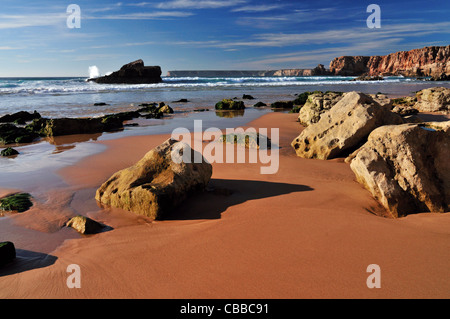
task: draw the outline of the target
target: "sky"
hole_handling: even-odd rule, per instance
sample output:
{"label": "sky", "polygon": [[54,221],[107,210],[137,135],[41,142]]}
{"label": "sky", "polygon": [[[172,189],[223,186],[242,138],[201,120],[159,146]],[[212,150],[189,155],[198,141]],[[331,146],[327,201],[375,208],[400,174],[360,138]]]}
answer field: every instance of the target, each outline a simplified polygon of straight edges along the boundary
{"label": "sky", "polygon": [[[278,0],[133,0],[129,1],[85,0],[1,0],[0,13],[0,77],[27,77],[88,76],[89,66],[97,66],[102,75],[117,70],[124,64],[142,58],[146,65],[160,65],[164,75],[170,70],[268,70],[292,68],[313,68],[320,63],[328,67],[333,58],[345,55],[381,55],[434,45],[441,46],[450,44],[450,1],[446,0],[368,0],[296,0],[292,1]],[[366,12],[369,4],[377,4],[380,9],[380,28],[369,28],[367,20],[374,11]],[[73,3],[80,8],[79,20],[74,18],[74,11],[67,9]]]}

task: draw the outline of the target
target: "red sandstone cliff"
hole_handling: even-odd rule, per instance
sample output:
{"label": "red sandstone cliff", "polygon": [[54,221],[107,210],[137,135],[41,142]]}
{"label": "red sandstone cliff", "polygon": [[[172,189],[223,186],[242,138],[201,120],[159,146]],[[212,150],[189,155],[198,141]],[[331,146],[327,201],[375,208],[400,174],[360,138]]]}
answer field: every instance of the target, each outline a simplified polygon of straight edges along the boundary
{"label": "red sandstone cliff", "polygon": [[367,74],[372,76],[381,75],[427,76],[431,76],[435,77],[443,75],[450,75],[450,45],[441,47],[435,46],[422,48],[409,51],[403,51],[383,56],[344,56],[336,58],[330,62],[330,73],[336,75],[358,75]]}

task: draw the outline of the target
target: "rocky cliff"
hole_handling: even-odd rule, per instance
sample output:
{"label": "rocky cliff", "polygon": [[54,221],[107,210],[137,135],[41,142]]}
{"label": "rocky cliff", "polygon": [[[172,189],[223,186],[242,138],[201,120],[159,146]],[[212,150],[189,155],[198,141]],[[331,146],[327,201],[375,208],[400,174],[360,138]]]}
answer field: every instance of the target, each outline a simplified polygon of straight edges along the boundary
{"label": "rocky cliff", "polygon": [[445,75],[450,75],[450,46],[435,46],[422,48],[409,51],[403,51],[390,54],[383,56],[344,56],[333,59],[330,64],[330,73],[334,75],[358,75],[367,74],[372,76],[383,75],[401,75],[414,77],[417,76],[426,76],[439,77]]}
{"label": "rocky cliff", "polygon": [[161,75],[161,68],[158,66],[144,66],[144,61],[140,59],[125,65],[121,67],[121,69],[109,75],[97,78],[90,79],[87,81],[92,81],[97,83],[108,84],[139,84],[158,83],[162,82]]}

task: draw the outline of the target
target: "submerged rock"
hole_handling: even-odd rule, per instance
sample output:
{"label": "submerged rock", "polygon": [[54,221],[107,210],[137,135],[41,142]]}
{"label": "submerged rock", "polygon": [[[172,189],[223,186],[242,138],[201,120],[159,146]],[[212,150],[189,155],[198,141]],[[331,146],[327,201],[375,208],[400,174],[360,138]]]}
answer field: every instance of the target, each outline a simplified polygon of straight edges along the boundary
{"label": "submerged rock", "polygon": [[20,213],[24,212],[31,208],[33,204],[31,200],[31,195],[27,193],[18,193],[16,194],[10,195],[0,199],[0,210],[9,211],[16,211]]}
{"label": "submerged rock", "polygon": [[2,267],[11,262],[16,258],[16,252],[14,244],[11,242],[5,241],[7,242],[0,242],[0,267]]}
{"label": "submerged rock", "polygon": [[409,124],[390,126],[383,126],[376,129],[369,135],[368,140],[363,146],[346,159],[356,176],[357,181],[363,185],[390,213],[392,217],[399,217],[414,213],[429,212],[444,212],[449,211],[450,197],[450,139],[450,121],[440,123]]}
{"label": "submerged rock", "polygon": [[93,234],[101,232],[105,226],[89,218],[84,216],[79,215],[70,219],[66,224],[67,227],[71,227],[75,229],[77,231],[82,234]]}
{"label": "submerged rock", "polygon": [[[179,205],[188,197],[191,192],[202,190],[207,186],[212,174],[212,165],[207,162],[201,154],[193,150],[186,144],[169,138],[164,143],[147,153],[139,162],[132,166],[116,173],[96,191],[96,200],[106,205],[120,208],[156,219],[161,219],[166,214]],[[183,156],[189,156],[193,164],[182,160]]]}
{"label": "submerged rock", "polygon": [[350,92],[345,94],[343,98],[327,112],[323,113],[318,122],[307,127],[300,134],[291,144],[298,156],[306,158],[328,159],[333,158],[347,154],[364,143],[368,135],[376,128],[383,125],[394,124],[402,124],[404,120],[398,115],[393,113],[387,108],[381,106],[369,96],[358,92]]}

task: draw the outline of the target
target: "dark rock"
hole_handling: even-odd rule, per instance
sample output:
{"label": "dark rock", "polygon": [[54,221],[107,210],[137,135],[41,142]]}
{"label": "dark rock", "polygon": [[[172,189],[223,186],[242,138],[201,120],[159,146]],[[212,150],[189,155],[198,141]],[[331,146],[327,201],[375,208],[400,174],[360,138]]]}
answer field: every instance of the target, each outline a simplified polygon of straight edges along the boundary
{"label": "dark rock", "polygon": [[94,103],[94,106],[105,106],[109,105],[109,104],[102,102],[98,103]]}
{"label": "dark rock", "polygon": [[34,132],[22,127],[17,127],[12,124],[0,124],[0,145],[4,145],[16,143],[30,143],[34,141],[34,140],[40,136]]}
{"label": "dark rock", "polygon": [[7,157],[17,155],[20,153],[18,151],[12,148],[8,147],[9,148],[4,149],[0,152],[0,156]]}
{"label": "dark rock", "polygon": [[21,213],[28,210],[33,204],[31,200],[31,195],[27,193],[17,193],[19,194],[15,194],[7,196],[1,199],[0,200],[0,210],[9,211],[16,211],[20,213]]}
{"label": "dark rock", "polygon": [[258,102],[253,106],[256,107],[265,107],[268,105],[262,102]]}
{"label": "dark rock", "polygon": [[242,99],[246,99],[253,100],[254,98],[254,97],[250,95],[244,94],[242,98]]}
{"label": "dark rock", "polygon": [[429,81],[450,81],[450,74],[441,73],[440,75],[437,75],[430,78]]}
{"label": "dark rock", "polygon": [[292,109],[294,105],[293,101],[278,101],[271,104],[271,108],[278,109]]}
{"label": "dark rock", "polygon": [[178,101],[173,101],[173,103],[185,103],[190,102],[188,100],[183,98],[184,99],[176,100]]}
{"label": "dark rock", "polygon": [[14,244],[11,242],[0,242],[0,267],[2,267],[11,262],[16,258],[16,253]]}
{"label": "dark rock", "polygon": [[35,119],[41,118],[41,116],[38,112],[34,111],[34,113],[30,113],[25,111],[21,111],[16,113],[10,115],[10,114],[0,117],[0,123],[11,123],[16,122],[16,124],[24,124]]}
{"label": "dark rock", "polygon": [[140,59],[125,65],[118,71],[112,73],[112,74],[105,76],[87,80],[98,83],[107,84],[137,84],[158,83],[162,82],[161,75],[161,68],[158,66],[144,66],[144,62]]}

